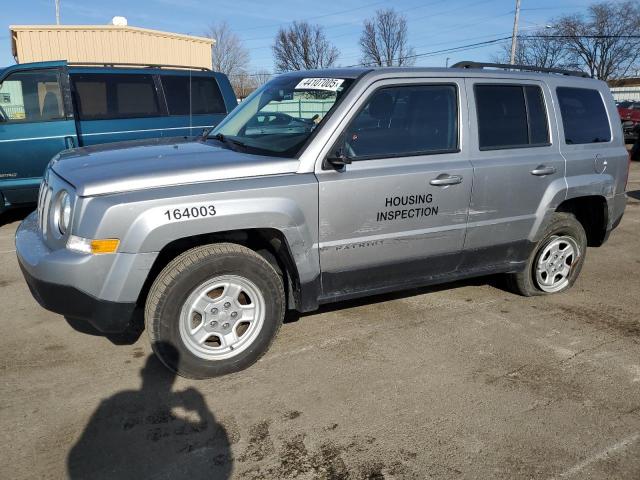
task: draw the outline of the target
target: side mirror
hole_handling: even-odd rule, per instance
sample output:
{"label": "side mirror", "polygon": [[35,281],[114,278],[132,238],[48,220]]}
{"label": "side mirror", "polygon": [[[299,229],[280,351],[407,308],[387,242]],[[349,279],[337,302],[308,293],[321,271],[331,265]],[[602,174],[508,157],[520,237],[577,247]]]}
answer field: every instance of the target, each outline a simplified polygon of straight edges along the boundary
{"label": "side mirror", "polygon": [[344,147],[339,147],[334,153],[330,154],[325,158],[324,165],[326,169],[330,168],[339,169],[343,168],[346,165],[352,163],[352,159],[344,152]]}

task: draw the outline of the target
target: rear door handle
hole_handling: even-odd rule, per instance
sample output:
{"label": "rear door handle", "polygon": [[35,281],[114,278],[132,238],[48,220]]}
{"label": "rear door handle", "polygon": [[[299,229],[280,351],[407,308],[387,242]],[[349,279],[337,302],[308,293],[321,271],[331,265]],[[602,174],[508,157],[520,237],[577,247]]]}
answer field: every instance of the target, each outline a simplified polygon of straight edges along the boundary
{"label": "rear door handle", "polygon": [[536,168],[530,172],[532,175],[539,176],[544,176],[553,174],[556,172],[556,168],[551,166],[547,166],[541,165]]}
{"label": "rear door handle", "polygon": [[445,186],[459,184],[462,182],[462,176],[454,175],[442,174],[428,182],[432,185],[437,186]]}

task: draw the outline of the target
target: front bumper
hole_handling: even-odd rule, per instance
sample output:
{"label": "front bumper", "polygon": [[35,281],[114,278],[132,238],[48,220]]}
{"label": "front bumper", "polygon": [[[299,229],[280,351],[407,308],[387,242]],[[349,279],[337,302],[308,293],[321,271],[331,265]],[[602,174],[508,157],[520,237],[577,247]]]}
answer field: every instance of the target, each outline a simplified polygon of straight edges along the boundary
{"label": "front bumper", "polygon": [[86,321],[99,331],[105,333],[120,333],[126,330],[132,320],[136,303],[120,303],[101,300],[91,296],[73,287],[44,281],[38,279],[29,273],[19,258],[19,263],[27,284],[33,296],[43,308],[70,318]]}
{"label": "front bumper", "polygon": [[37,224],[37,216],[35,211],[23,221],[16,233],[16,251],[19,264],[28,285],[34,297],[42,307],[67,317],[86,321],[100,331],[106,333],[118,333],[126,330],[132,318],[138,296],[145,278],[157,254],[133,254],[87,255],[73,252],[64,248],[53,250],[48,247],[43,240]]}

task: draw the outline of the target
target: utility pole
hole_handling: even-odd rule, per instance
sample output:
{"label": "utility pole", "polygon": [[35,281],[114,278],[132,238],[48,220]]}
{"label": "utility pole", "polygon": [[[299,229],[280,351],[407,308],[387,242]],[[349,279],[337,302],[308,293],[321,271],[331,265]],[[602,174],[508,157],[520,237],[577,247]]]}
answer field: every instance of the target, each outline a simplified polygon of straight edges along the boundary
{"label": "utility pole", "polygon": [[55,0],[55,8],[56,20],[56,24],[59,25],[60,23],[60,0]]}
{"label": "utility pole", "polygon": [[515,64],[515,60],[517,44],[518,27],[519,22],[520,8],[521,0],[516,0],[516,6],[514,20],[514,24],[513,28],[511,49],[510,56],[510,63],[511,65]]}

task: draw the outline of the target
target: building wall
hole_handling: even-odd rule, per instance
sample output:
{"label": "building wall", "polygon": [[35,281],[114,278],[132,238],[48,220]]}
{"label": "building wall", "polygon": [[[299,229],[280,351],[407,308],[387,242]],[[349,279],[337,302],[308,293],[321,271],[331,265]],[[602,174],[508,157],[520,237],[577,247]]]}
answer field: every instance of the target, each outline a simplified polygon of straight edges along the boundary
{"label": "building wall", "polygon": [[614,98],[617,101],[640,101],[640,85],[636,86],[622,87],[614,87],[610,88]]}
{"label": "building wall", "polygon": [[65,60],[75,63],[108,63],[145,65],[152,64],[204,68],[212,69],[211,51],[213,40],[206,38],[189,36],[127,26],[100,25],[96,26],[53,26],[11,26],[12,46],[14,55],[18,63],[58,60]]}

